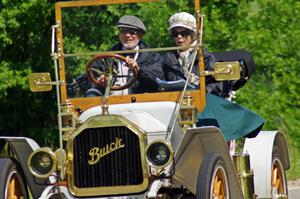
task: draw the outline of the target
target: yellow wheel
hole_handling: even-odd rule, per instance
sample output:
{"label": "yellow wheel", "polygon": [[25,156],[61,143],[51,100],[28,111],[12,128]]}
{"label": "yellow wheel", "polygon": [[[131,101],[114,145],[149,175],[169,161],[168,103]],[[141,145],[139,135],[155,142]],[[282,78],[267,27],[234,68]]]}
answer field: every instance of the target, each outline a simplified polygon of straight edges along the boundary
{"label": "yellow wheel", "polygon": [[272,164],[271,184],[272,198],[272,199],[283,198],[287,198],[287,184],[286,179],[285,172],[283,168],[282,164],[280,160],[276,155],[273,159]]}
{"label": "yellow wheel", "polygon": [[197,189],[196,198],[199,199],[228,199],[230,198],[229,193],[229,185],[227,175],[227,171],[223,158],[219,155],[215,153],[211,153],[211,154],[206,155],[202,162],[198,176],[197,183]]}
{"label": "yellow wheel", "polygon": [[0,192],[1,196],[0,198],[9,199],[26,199],[29,197],[28,196],[25,184],[21,174],[20,174],[16,165],[11,159],[5,159],[0,159],[0,169],[1,167],[0,176]]}
{"label": "yellow wheel", "polygon": [[[219,166],[219,167],[216,168],[213,177],[213,182],[211,185],[211,190],[212,198],[215,199],[215,198],[222,199],[226,198],[226,195],[228,191],[228,186],[227,188],[226,186],[227,181],[226,174],[224,170],[224,168]],[[226,187],[227,189],[226,191]]]}

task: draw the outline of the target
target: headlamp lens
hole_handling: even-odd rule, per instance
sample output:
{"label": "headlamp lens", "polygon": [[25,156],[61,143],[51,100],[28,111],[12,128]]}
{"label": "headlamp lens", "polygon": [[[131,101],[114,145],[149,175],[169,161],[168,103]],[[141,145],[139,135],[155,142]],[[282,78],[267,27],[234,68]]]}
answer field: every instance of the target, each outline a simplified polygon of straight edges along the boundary
{"label": "headlamp lens", "polygon": [[157,142],[150,145],[147,151],[147,158],[150,163],[151,164],[158,167],[166,165],[169,161],[170,160],[171,152],[168,146],[164,143],[160,142]]}
{"label": "headlamp lens", "polygon": [[40,177],[48,177],[54,170],[55,169],[54,166],[55,162],[54,157],[54,155],[50,153],[52,152],[53,154],[52,150],[51,152],[47,151],[38,151],[32,155],[29,161],[29,166],[31,171],[35,176]]}

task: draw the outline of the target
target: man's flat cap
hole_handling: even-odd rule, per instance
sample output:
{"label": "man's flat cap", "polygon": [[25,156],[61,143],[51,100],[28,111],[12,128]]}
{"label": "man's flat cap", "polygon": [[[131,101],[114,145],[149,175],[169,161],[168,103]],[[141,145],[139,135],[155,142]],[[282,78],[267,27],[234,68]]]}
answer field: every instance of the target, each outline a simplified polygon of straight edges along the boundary
{"label": "man's flat cap", "polygon": [[146,33],[146,28],[143,22],[138,18],[134,16],[131,16],[127,15],[129,16],[124,16],[120,18],[117,24],[118,29],[119,28],[123,27],[127,28],[131,28],[139,30],[143,32],[144,33]]}

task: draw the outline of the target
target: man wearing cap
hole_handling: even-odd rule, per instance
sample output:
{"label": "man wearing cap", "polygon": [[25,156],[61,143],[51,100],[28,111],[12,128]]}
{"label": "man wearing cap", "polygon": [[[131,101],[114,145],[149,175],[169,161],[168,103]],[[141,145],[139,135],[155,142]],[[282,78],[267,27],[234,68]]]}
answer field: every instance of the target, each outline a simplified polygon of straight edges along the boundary
{"label": "man wearing cap", "polygon": [[[130,88],[125,90],[117,91],[113,91],[112,95],[121,95],[131,93],[138,93],[153,92],[157,91],[158,86],[155,80],[156,76],[157,77],[163,78],[162,64],[162,60],[160,54],[156,52],[137,52],[135,53],[123,54],[126,58],[126,63],[122,63],[118,64],[118,75],[130,75],[131,71],[124,65],[131,65],[132,68],[136,68],[138,72],[137,82]],[[128,15],[120,18],[117,24],[119,30],[119,34],[118,34],[120,42],[111,48],[111,51],[128,50],[135,50],[144,49],[148,46],[142,41],[141,41],[147,30],[143,22],[137,17]],[[118,78],[114,85],[123,85],[126,81],[126,77],[122,78]],[[87,96],[97,95],[94,89],[89,89]],[[100,96],[103,92],[98,92]]]}

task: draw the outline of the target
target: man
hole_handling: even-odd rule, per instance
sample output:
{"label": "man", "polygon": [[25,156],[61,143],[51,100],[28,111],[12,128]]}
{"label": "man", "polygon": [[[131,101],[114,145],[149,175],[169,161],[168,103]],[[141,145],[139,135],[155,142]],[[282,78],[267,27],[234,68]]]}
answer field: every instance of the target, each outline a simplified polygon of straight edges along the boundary
{"label": "man", "polygon": [[[120,62],[117,67],[118,75],[124,75],[122,76],[130,75],[132,72],[127,68],[134,68],[138,71],[137,82],[130,88],[125,90],[117,91],[112,92],[113,95],[120,95],[134,93],[138,93],[153,92],[157,91],[158,86],[155,80],[156,77],[163,78],[162,66],[162,62],[160,54],[156,52],[135,52],[137,53],[121,54],[126,57],[126,63]],[[148,46],[141,40],[147,31],[145,26],[143,22],[137,17],[128,15],[120,18],[117,24],[119,30],[119,34],[118,34],[120,42],[112,47],[111,51],[128,50],[135,50],[144,49]],[[103,94],[103,88],[92,88],[87,92],[86,96],[98,96]],[[123,84],[127,81],[126,77],[120,78],[113,82],[113,85],[117,85],[119,86]],[[98,66],[101,68],[105,70],[105,66]],[[105,80],[103,80],[103,85],[105,84]]]}

